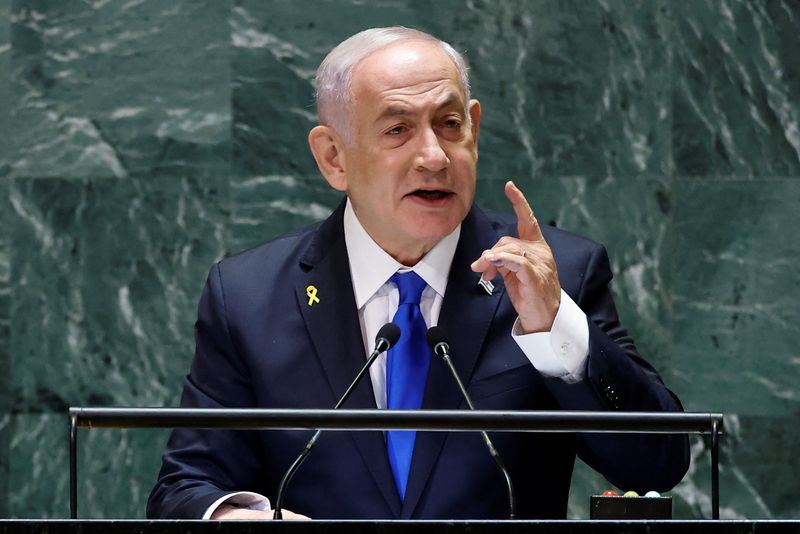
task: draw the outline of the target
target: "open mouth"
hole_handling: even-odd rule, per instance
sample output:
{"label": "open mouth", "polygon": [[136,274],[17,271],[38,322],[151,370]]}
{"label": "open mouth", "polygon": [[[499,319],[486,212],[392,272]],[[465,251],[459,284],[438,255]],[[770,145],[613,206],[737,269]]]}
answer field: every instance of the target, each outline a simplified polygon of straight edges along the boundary
{"label": "open mouth", "polygon": [[426,190],[418,189],[408,194],[422,199],[431,201],[440,200],[452,195],[453,193],[448,191],[438,190]]}

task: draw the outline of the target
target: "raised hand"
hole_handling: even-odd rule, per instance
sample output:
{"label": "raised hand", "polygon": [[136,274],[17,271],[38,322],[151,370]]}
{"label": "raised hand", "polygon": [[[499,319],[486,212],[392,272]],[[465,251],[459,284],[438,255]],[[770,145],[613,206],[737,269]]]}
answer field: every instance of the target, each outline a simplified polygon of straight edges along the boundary
{"label": "raised hand", "polygon": [[519,316],[520,324],[525,333],[550,331],[560,305],[560,285],[555,262],[550,248],[543,238],[538,222],[526,198],[512,181],[505,183],[505,193],[513,208],[517,218],[518,238],[506,236],[500,238],[492,248],[484,251],[478,259],[472,263],[471,267],[474,272],[481,272],[485,280],[492,280],[498,273],[502,276],[511,301]]}

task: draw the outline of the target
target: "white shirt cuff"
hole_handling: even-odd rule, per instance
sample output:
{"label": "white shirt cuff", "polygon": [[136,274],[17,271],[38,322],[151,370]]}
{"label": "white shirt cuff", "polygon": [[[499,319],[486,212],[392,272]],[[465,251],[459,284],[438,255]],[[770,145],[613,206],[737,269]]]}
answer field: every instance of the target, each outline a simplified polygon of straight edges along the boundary
{"label": "white shirt cuff", "polygon": [[535,368],[544,376],[559,378],[569,383],[581,382],[585,375],[586,363],[588,359],[589,337],[588,324],[586,315],[570,297],[562,289],[560,306],[550,332],[522,334],[518,317],[512,329],[512,337]]}
{"label": "white shirt cuff", "polygon": [[225,504],[234,505],[241,508],[246,508],[256,510],[267,511],[271,509],[271,505],[269,499],[259,494],[252,492],[237,492],[224,495],[208,507],[202,517],[203,520],[208,520],[220,505]]}

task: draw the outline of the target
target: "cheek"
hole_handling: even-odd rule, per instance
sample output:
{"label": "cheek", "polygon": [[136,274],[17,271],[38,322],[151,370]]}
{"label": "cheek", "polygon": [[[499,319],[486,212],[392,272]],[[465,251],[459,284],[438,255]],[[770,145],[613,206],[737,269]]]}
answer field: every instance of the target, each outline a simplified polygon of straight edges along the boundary
{"label": "cheek", "polygon": [[398,148],[381,150],[372,150],[366,153],[364,159],[361,163],[361,169],[366,170],[368,178],[377,179],[383,179],[391,177],[403,176],[410,167],[413,160],[413,154],[403,146]]}
{"label": "cheek", "polygon": [[463,167],[475,167],[477,160],[477,154],[473,144],[471,143],[460,143],[451,145],[451,149],[446,151],[447,153],[452,165],[457,165]]}
{"label": "cheek", "polygon": [[[451,174],[455,179],[456,185],[462,194],[470,195],[469,201],[476,190],[476,162],[472,157],[462,157],[451,161]],[[460,155],[466,156],[466,153]]]}
{"label": "cheek", "polygon": [[382,158],[376,158],[375,161],[380,163],[378,165],[386,176],[397,179],[406,176],[411,168],[413,163],[414,155],[412,151],[401,147],[384,154]]}

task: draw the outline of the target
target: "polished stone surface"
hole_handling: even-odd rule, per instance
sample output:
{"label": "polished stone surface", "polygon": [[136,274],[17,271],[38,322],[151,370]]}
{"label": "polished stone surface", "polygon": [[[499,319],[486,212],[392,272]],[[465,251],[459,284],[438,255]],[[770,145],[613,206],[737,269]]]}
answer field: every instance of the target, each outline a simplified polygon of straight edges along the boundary
{"label": "polished stone surface", "polygon": [[228,2],[163,2],[147,1],[121,2],[65,2],[46,0],[34,4],[13,0],[12,27],[13,44],[12,65],[15,88],[12,123],[15,133],[11,148],[13,176],[71,178],[124,178],[135,175],[167,179],[185,174],[195,177],[212,177],[229,172],[230,106]]}
{"label": "polished stone surface", "polygon": [[[483,102],[478,200],[489,208],[508,210],[501,184],[513,178],[527,194],[540,220],[593,237],[606,245],[616,274],[613,286],[621,316],[643,352],[692,411],[724,411],[727,423],[722,456],[722,514],[730,518],[798,518],[798,418],[799,248],[793,229],[800,224],[800,4],[795,0],[601,0],[395,1],[129,0],[0,0],[0,517],[65,517],[67,513],[67,405],[175,406],[191,356],[195,306],[207,272],[215,260],[324,217],[342,198],[319,178],[305,135],[315,123],[311,79],[325,53],[345,36],[372,25],[405,24],[432,31],[467,53],[473,78],[473,94]],[[164,432],[91,430],[80,432],[81,514],[89,517],[141,517],[165,438]],[[709,444],[696,437],[690,474],[673,492],[677,519],[710,516]],[[575,471],[569,517],[588,517],[588,495],[607,488],[603,479],[579,463]]]}
{"label": "polished stone surface", "polygon": [[738,177],[797,176],[800,171],[800,110],[797,105],[800,94],[800,56],[797,51],[800,19],[797,3],[785,0],[762,2],[704,0],[699,2],[676,2],[669,5],[673,13],[673,125],[672,134],[676,173],[680,176],[712,178],[727,176]]}
{"label": "polished stone surface", "polygon": [[[144,517],[133,507],[145,502],[152,486],[153,477],[160,465],[160,455],[167,441],[168,430],[127,430],[95,429],[91,431],[78,431],[78,488],[80,517]],[[20,415],[12,417],[13,437],[8,455],[11,467],[9,481],[8,507],[15,517],[28,518],[69,518],[69,460],[67,442],[67,418],[62,412],[42,415]]]}
{"label": "polished stone surface", "polygon": [[[0,517],[6,517],[10,515],[6,497],[8,490],[8,446],[10,438],[10,430],[9,405],[10,401],[9,348],[10,327],[9,318],[9,310],[11,299],[11,293],[9,284],[11,243],[6,230],[9,224],[7,197],[8,149],[9,134],[5,133],[0,136],[0,229],[0,303]],[[10,84],[9,67],[11,51],[10,40],[10,0],[0,0],[0,132],[10,132]]]}
{"label": "polished stone surface", "polygon": [[[680,181],[675,223],[676,241],[675,269],[673,289],[675,349],[676,362],[672,384],[688,405],[746,415],[788,418],[798,415],[797,405],[800,397],[796,379],[800,365],[796,342],[800,335],[800,309],[797,305],[797,290],[800,286],[800,270],[796,267],[800,252],[800,241],[792,236],[798,217],[796,207],[800,205],[800,180],[794,178],[739,181]],[[699,382],[705,385],[703,391],[696,387]]]}
{"label": "polished stone surface", "polygon": [[133,178],[125,180],[69,180],[44,178],[33,180],[14,179],[10,186],[10,201],[17,219],[10,232],[14,243],[11,356],[11,368],[14,376],[12,410],[23,413],[62,412],[70,405],[152,405],[176,404],[190,352],[196,300],[209,265],[222,254],[225,228],[221,208],[226,190],[224,181],[187,178],[156,180]]}

